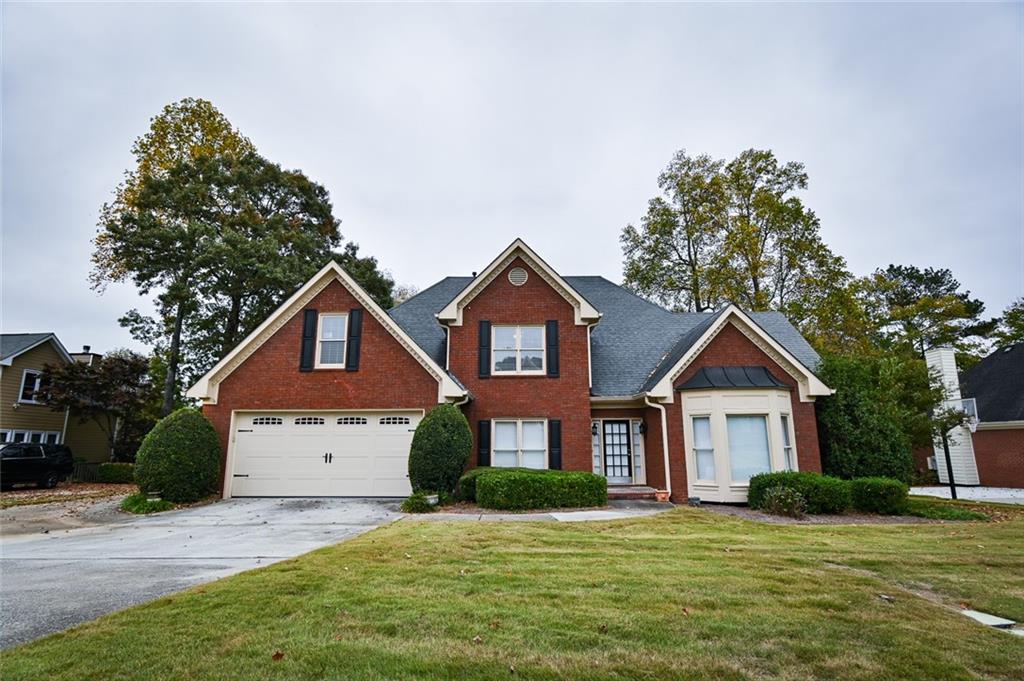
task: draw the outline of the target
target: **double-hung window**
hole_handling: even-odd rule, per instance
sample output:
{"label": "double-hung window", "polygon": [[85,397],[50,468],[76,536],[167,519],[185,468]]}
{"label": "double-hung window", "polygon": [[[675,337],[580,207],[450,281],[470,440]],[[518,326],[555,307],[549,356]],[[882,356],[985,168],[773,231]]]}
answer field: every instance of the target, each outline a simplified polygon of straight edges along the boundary
{"label": "double-hung window", "polygon": [[34,370],[25,370],[23,373],[22,383],[19,395],[19,402],[33,404],[41,403],[36,394],[42,387],[42,373]]}
{"label": "double-hung window", "polygon": [[793,454],[793,450],[790,432],[789,414],[781,414],[781,419],[782,439],[785,465],[787,470],[796,470]]}
{"label": "double-hung window", "polygon": [[316,368],[344,368],[345,362],[347,331],[347,321],[348,315],[343,313],[325,313],[320,315],[318,328],[316,362]]}
{"label": "double-hung window", "polygon": [[496,374],[541,374],[545,372],[545,330],[543,325],[529,326],[496,326],[492,326],[492,371]]}
{"label": "double-hung window", "polygon": [[542,420],[494,420],[492,464],[496,467],[517,467],[541,469],[547,468],[547,451],[546,422]]}
{"label": "double-hung window", "polygon": [[694,440],[694,453],[698,480],[714,481],[716,477],[715,464],[715,456],[712,441],[710,416],[693,416],[692,421]]}

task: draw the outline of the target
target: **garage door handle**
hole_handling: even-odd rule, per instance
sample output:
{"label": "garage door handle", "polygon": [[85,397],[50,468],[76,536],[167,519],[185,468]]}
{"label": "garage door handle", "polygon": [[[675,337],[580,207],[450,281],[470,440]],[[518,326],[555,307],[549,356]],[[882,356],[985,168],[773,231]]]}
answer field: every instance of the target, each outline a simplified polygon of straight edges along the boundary
{"label": "garage door handle", "polygon": [[250,476],[247,474],[234,474],[233,477],[238,478],[247,478]]}

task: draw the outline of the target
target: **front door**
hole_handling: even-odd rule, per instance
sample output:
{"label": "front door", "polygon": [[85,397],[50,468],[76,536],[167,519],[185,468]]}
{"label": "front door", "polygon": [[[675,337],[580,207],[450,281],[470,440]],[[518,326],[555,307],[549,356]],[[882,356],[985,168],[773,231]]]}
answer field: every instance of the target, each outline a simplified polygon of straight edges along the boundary
{"label": "front door", "polygon": [[604,459],[605,475],[609,483],[615,484],[632,483],[632,470],[630,432],[630,422],[626,420],[604,420],[603,425]]}

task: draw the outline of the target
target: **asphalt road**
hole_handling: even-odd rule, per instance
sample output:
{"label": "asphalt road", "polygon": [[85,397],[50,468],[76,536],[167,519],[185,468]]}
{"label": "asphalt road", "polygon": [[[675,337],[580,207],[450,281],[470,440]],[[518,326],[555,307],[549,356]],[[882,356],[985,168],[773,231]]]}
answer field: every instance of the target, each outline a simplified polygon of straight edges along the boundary
{"label": "asphalt road", "polygon": [[104,614],[141,603],[209,581],[283,560],[354,536],[400,517],[397,501],[345,499],[234,499],[200,507],[141,517],[119,516],[94,527],[4,537],[0,542],[0,648],[6,648],[83,623]]}

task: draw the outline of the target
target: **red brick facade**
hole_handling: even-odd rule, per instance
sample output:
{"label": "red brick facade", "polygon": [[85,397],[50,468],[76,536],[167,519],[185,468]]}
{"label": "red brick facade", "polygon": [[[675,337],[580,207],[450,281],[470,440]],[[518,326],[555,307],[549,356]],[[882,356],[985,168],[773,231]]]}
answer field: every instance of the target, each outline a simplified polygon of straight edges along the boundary
{"label": "red brick facade", "polygon": [[[220,383],[218,404],[203,406],[203,413],[212,422],[220,437],[226,455],[232,410],[388,409],[409,408],[428,411],[438,404],[438,383],[398,341],[367,311],[363,316],[361,359],[358,371],[349,372],[342,369],[320,369],[309,372],[299,372],[303,314],[301,309],[255,352]],[[334,280],[305,307],[320,312],[346,312],[363,306],[338,282]]]}
{"label": "red brick facade", "polygon": [[[478,421],[499,418],[540,418],[561,420],[562,469],[591,471],[590,406],[587,326],[575,324],[574,308],[525,262],[517,258],[465,307],[462,326],[450,326],[449,367],[474,397],[463,410],[470,422],[476,444]],[[558,320],[560,373],[559,377],[496,375],[486,378],[479,378],[479,323],[482,319],[493,324],[543,324],[549,320]],[[514,286],[508,281],[507,270],[517,266],[525,268],[530,275],[523,286]]]}
{"label": "red brick facade", "polygon": [[1024,488],[1024,428],[1000,430],[979,430],[973,434],[973,443],[980,484],[987,486]]}

